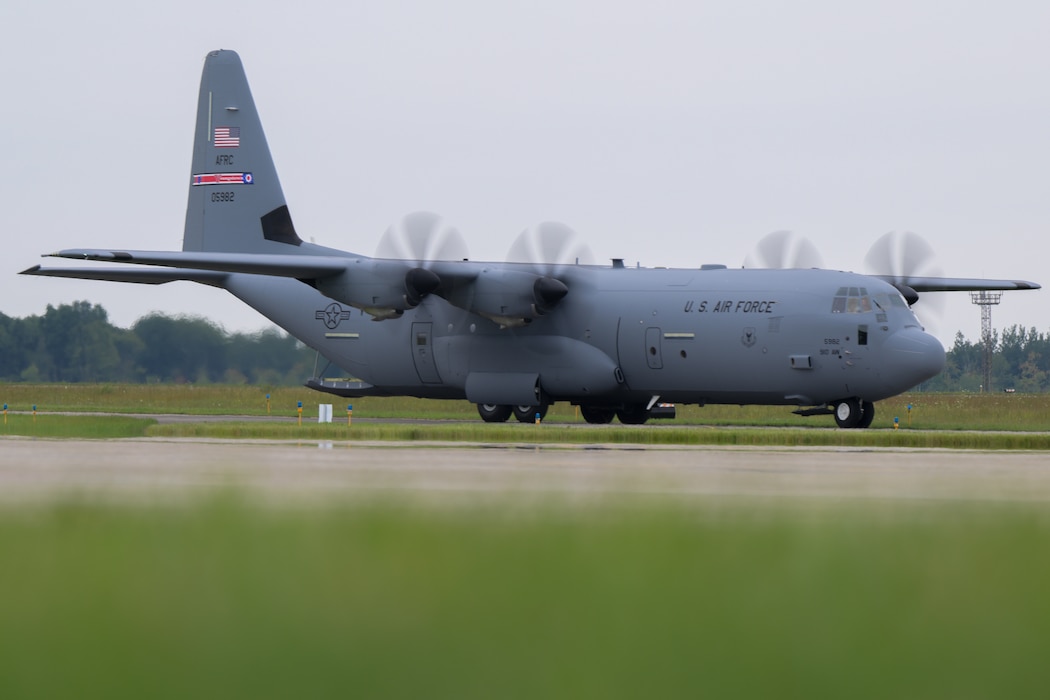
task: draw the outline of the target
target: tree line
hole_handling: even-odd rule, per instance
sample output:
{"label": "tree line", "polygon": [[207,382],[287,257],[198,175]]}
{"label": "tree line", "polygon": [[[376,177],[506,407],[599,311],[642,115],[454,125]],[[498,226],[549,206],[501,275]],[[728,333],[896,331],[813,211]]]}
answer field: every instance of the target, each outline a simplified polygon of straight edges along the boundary
{"label": "tree line", "polygon": [[[995,391],[1011,390],[1026,393],[1050,391],[1050,333],[1039,332],[1033,327],[1026,330],[1023,326],[1015,325],[1001,331],[993,330],[989,339],[992,350],[990,390]],[[968,341],[961,332],[956,334],[954,343],[947,353],[945,368],[941,374],[925,383],[922,388],[934,391],[961,391],[976,392],[990,389],[983,386],[985,344],[982,340]]]}
{"label": "tree line", "polygon": [[[173,316],[157,313],[140,318],[129,330],[112,326],[103,307],[80,300],[68,305],[48,306],[44,315],[19,319],[0,314],[0,382],[153,382],[246,383],[270,385],[300,385],[313,374],[315,353],[294,338],[274,328],[251,334],[225,332],[220,326],[202,317]],[[991,389],[995,391],[1042,392],[1050,390],[1050,334],[1015,326],[992,332]],[[984,342],[967,340],[960,331],[948,352],[944,372],[922,385],[923,391],[983,391]]]}
{"label": "tree line", "polygon": [[156,313],[141,318],[128,330],[111,325],[104,307],[80,300],[69,305],[48,306],[44,314],[19,319],[0,314],[0,380],[12,382],[142,382],[247,383],[269,385],[300,385],[313,374],[315,353],[290,336],[274,328],[251,334],[226,332],[219,326],[201,317],[172,316]]}

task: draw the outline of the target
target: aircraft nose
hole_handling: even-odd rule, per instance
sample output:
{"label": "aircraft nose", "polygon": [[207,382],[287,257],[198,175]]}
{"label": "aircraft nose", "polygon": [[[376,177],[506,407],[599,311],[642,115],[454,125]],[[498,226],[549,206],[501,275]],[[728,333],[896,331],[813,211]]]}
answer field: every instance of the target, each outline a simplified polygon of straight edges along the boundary
{"label": "aircraft nose", "polygon": [[907,379],[908,387],[916,385],[939,374],[945,366],[945,351],[939,340],[917,328],[905,328],[895,332],[887,339],[885,346],[890,362],[891,371],[898,371],[904,374],[903,379]]}

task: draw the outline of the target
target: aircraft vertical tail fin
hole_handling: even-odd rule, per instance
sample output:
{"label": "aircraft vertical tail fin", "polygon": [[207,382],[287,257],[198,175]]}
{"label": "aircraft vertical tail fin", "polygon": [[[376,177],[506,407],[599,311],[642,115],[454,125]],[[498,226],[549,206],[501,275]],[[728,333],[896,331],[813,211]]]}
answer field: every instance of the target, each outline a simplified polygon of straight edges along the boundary
{"label": "aircraft vertical tail fin", "polygon": [[233,50],[212,51],[206,57],[200,87],[183,246],[183,251],[206,251],[276,253],[289,252],[288,246],[298,246],[303,243],[295,231],[240,58]]}

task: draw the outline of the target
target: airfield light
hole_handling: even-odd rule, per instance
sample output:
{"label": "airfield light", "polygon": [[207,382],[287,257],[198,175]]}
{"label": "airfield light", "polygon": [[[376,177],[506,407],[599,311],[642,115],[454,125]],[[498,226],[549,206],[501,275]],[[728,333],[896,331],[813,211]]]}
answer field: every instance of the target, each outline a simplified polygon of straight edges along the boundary
{"label": "airfield light", "polygon": [[271,401],[271,397],[270,393],[266,393],[266,400],[267,414],[270,415]]}
{"label": "airfield light", "polygon": [[541,416],[539,412],[535,412],[535,424],[538,425],[541,423]]}
{"label": "airfield light", "polygon": [[894,420],[894,430],[900,429],[899,428],[899,417],[895,415]]}
{"label": "airfield light", "polygon": [[302,422],[302,414],[303,410],[302,405],[303,407],[302,401],[297,401],[298,424],[301,428]]}
{"label": "airfield light", "polygon": [[352,412],[353,408],[352,404],[348,404],[347,407],[347,412],[348,418],[347,423],[348,427],[350,427],[352,418]]}
{"label": "airfield light", "polygon": [[3,406],[4,423],[6,426],[7,422],[7,418],[8,404],[4,403]]}

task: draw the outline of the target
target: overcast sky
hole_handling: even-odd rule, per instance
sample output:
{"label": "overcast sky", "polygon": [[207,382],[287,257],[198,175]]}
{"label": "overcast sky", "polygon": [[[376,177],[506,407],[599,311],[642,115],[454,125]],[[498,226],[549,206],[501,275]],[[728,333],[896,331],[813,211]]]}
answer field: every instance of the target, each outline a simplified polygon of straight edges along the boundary
{"label": "overcast sky", "polygon": [[[223,292],[186,283],[154,287],[16,276],[46,252],[72,246],[178,250],[181,246],[197,93],[204,54],[215,48],[237,49],[242,58],[298,232],[322,244],[372,255],[385,228],[406,214],[421,209],[440,213],[466,236],[472,258],[502,260],[520,230],[546,220],[564,221],[586,239],[599,260],[618,257],[647,266],[741,265],[758,240],[774,230],[788,229],[815,242],[827,267],[863,271],[868,246],[887,231],[915,231],[929,240],[946,275],[1029,279],[1049,286],[1050,211],[1050,4],[1043,2],[751,2],[479,1],[409,2],[36,2],[9,0],[0,6],[3,251],[0,261],[0,311],[12,317],[44,313],[46,306],[86,299],[104,305],[116,325],[127,326],[151,310],[205,315],[233,331],[267,327],[267,320]],[[1017,323],[1050,331],[1046,291],[1007,293],[992,318],[998,328]],[[955,294],[933,328],[948,346],[957,329],[976,340],[981,318],[966,294]]]}

